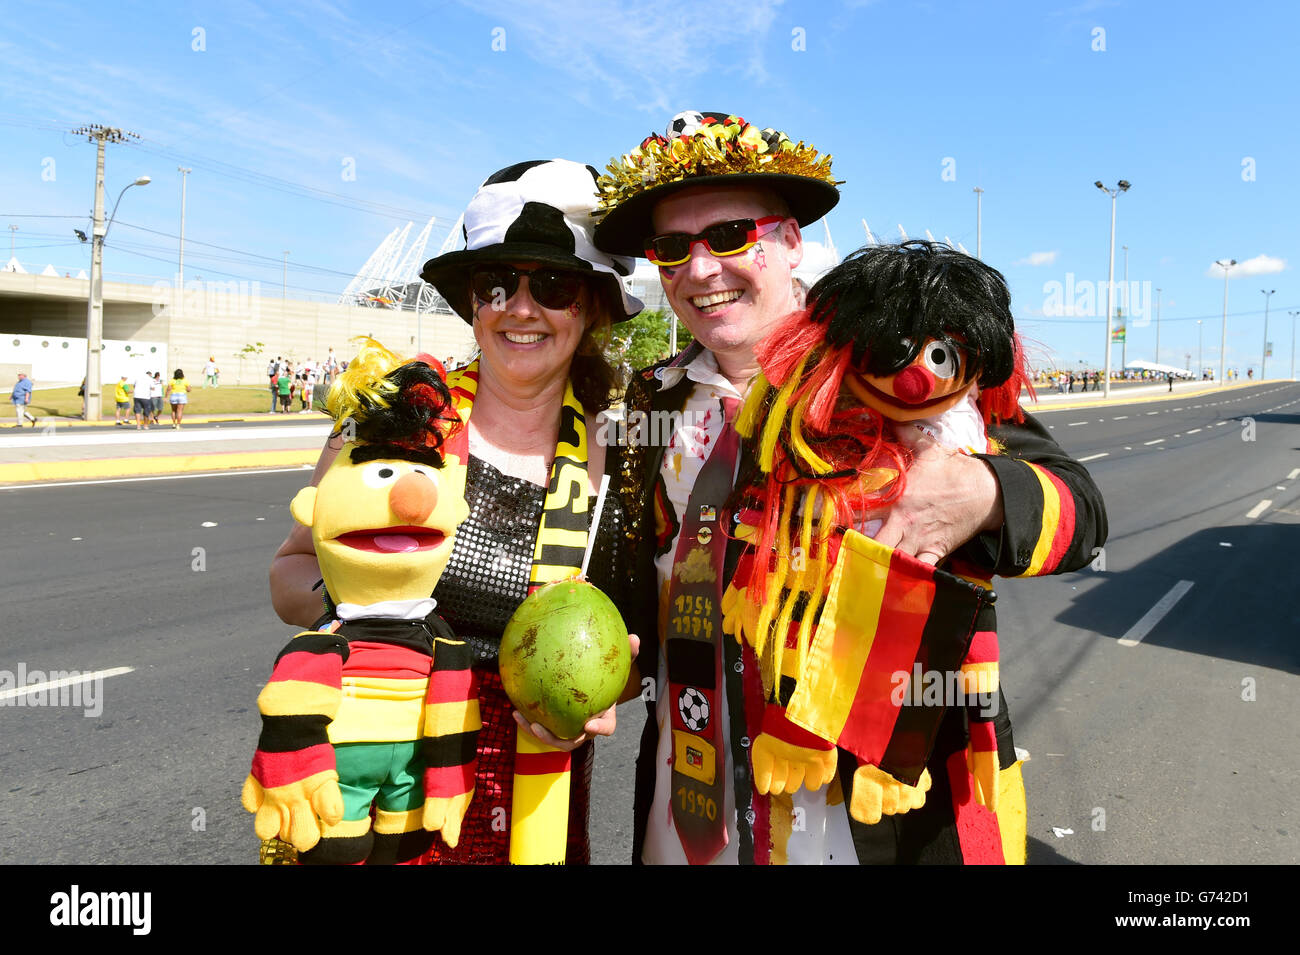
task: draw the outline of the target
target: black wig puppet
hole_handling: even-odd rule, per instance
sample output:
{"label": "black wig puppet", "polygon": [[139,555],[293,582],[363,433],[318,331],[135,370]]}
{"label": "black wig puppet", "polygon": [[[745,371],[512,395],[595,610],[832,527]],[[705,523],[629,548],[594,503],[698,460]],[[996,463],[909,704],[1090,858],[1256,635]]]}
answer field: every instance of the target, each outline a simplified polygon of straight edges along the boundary
{"label": "black wig puppet", "polygon": [[[813,790],[834,777],[837,743],[859,758],[851,810],[862,822],[921,806],[929,780],[915,746],[905,781],[885,770],[889,761],[848,744],[808,710],[831,705],[799,697],[797,689],[812,671],[826,672],[830,653],[818,621],[844,570],[839,556],[847,533],[857,542],[873,536],[882,522],[864,516],[888,508],[902,493],[917,427],[945,446],[968,453],[997,452],[984,427],[999,421],[1024,419],[1017,399],[1028,378],[1010,310],[1010,296],[1001,274],[980,261],[935,242],[917,241],[859,249],[823,277],[808,293],[807,308],[790,316],[755,350],[762,368],[739,419],[738,431],[749,440],[755,468],[742,481],[742,534],[751,544],[724,599],[727,629],[750,642],[761,670],[768,707],[751,753],[759,792],[791,792],[803,782]],[[963,687],[996,692],[997,666],[996,634],[967,632],[959,660]],[[970,759],[977,801],[994,808],[998,766],[991,724],[972,713]],[[903,560],[871,541],[887,562]],[[843,638],[833,654],[843,655]]]}

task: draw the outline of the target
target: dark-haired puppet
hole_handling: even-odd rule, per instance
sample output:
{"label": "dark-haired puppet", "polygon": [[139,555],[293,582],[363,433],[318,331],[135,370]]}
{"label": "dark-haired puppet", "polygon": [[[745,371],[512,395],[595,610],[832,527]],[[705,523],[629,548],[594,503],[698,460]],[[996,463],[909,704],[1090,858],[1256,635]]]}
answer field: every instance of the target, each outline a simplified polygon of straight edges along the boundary
{"label": "dark-haired puppet", "polygon": [[[1001,860],[995,817],[972,806],[997,807],[999,765],[993,719],[998,697],[996,629],[988,574],[954,556],[937,568],[873,541],[886,509],[901,496],[917,434],[964,453],[997,453],[985,425],[1023,418],[1017,398],[1027,378],[1011,315],[1009,295],[1000,274],[979,261],[930,242],[859,249],[809,290],[807,309],[791,315],[756,351],[762,369],[736,427],[749,440],[756,466],[742,495],[742,534],[750,543],[724,599],[727,629],[748,641],[758,661],[767,702],[760,732],[750,750],[759,792],[793,792],[802,784],[813,790],[835,778],[841,748],[857,759],[849,805],[851,816],[864,824],[923,805],[931,782],[926,766],[944,715],[944,704],[964,706],[969,745],[948,764],[956,814],[984,824],[989,859]],[[946,682],[929,697],[920,677],[940,673]]]}
{"label": "dark-haired puppet", "polygon": [[422,361],[405,363],[371,340],[335,383],[326,404],[346,445],[318,483],[297,493],[290,508],[295,520],[310,528],[325,585],[336,606],[336,618],[318,630],[299,633],[278,656],[272,676],[257,700],[264,724],[241,802],[253,813],[258,837],[291,843],[306,864],[388,863],[412,860],[430,847],[435,830],[453,847],[473,793],[475,744],[480,723],[470,652],[435,612],[431,594],[450,556],[455,528],[466,518],[464,456],[447,455],[444,441],[456,420],[449,392],[441,377]]}

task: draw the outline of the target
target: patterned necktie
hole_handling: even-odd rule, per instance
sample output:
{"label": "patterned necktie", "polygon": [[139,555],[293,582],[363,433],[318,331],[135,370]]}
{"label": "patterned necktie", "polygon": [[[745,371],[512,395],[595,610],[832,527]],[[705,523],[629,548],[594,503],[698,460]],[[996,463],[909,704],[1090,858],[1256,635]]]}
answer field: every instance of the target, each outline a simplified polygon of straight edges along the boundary
{"label": "patterned necktie", "polygon": [[740,442],[732,423],[741,402],[737,399],[722,398],[724,425],[694,484],[682,520],[669,587],[668,602],[660,622],[664,634],[669,688],[670,723],[673,741],[671,805],[674,825],[690,865],[711,863],[727,844],[724,798],[725,759],[723,754],[722,695],[725,689],[722,673],[722,615],[720,610],[728,523],[723,506],[731,494]]}

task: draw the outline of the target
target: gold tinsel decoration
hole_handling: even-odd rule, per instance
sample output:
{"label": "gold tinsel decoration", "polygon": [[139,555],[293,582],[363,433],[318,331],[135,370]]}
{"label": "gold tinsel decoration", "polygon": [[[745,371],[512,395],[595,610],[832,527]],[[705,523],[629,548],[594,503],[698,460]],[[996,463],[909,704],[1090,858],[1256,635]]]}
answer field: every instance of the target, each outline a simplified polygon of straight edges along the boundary
{"label": "gold tinsel decoration", "polygon": [[792,143],[784,134],[740,123],[733,117],[726,123],[714,123],[698,127],[692,135],[668,139],[654,135],[630,153],[610,161],[607,174],[598,178],[599,199],[598,214],[608,212],[635,196],[667,184],[707,175],[762,174],[790,175],[822,181],[834,186],[842,184],[831,175],[831,155],[819,156],[818,150],[802,142]]}

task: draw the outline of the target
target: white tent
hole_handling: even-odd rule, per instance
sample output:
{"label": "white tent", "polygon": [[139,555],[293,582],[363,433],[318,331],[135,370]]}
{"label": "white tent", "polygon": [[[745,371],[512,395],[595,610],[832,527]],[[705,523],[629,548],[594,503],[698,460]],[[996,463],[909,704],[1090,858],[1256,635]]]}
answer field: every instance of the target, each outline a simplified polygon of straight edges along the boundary
{"label": "white tent", "polygon": [[59,273],[54,268],[52,264],[48,264],[40,274],[43,276],[58,277]]}
{"label": "white tent", "polygon": [[1187,369],[1175,366],[1138,359],[1131,360],[1124,366],[1125,370],[1144,371],[1151,371],[1163,375],[1172,374],[1178,377],[1191,377],[1191,373]]}
{"label": "white tent", "polygon": [[5,266],[2,271],[24,274],[26,274],[26,270],[22,266],[15,257],[12,257]]}

